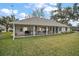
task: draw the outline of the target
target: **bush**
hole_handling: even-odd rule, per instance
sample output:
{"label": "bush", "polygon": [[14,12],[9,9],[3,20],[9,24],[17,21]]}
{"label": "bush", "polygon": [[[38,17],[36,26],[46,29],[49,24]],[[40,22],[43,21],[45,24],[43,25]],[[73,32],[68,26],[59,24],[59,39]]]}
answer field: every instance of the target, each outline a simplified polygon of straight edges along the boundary
{"label": "bush", "polygon": [[62,34],[67,34],[74,33],[74,31],[69,31],[71,32],[62,32]]}

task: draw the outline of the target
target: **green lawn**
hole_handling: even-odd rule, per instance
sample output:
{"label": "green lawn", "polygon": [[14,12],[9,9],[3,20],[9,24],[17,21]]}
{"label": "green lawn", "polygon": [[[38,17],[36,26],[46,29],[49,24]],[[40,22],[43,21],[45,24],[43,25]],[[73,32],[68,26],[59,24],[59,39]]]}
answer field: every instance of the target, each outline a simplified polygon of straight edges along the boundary
{"label": "green lawn", "polygon": [[13,41],[11,36],[10,38],[10,34],[12,33],[4,33],[0,34],[0,55],[20,55],[18,56],[23,55],[27,55],[25,56],[29,55],[33,56],[31,55],[38,56],[36,55],[41,56],[39,55],[43,56],[45,55],[45,56],[49,55],[47,56],[52,56],[50,55],[54,56],[58,55],[57,56],[63,55],[61,56],[66,55],[66,56],[73,55],[73,56],[77,55],[75,56],[79,55],[79,33],[77,32],[75,33],[68,34],[64,34],[53,36],[44,36],[34,37],[30,37],[24,38],[16,39]]}

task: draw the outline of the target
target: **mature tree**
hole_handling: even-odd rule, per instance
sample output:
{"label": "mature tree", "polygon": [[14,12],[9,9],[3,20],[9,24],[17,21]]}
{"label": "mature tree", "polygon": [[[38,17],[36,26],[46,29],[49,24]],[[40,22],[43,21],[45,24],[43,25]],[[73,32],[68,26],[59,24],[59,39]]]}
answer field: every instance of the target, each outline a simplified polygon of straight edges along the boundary
{"label": "mature tree", "polygon": [[[71,19],[74,20],[74,21],[79,19],[79,8],[78,3],[74,3],[72,7],[68,7],[64,8],[63,9],[62,11],[62,5],[63,4],[59,3],[57,5],[58,10],[52,11],[51,14],[51,20],[52,18],[61,23],[68,24],[68,23]],[[57,14],[53,15],[54,12],[59,12]],[[59,21],[59,19],[60,19],[60,20]]]}
{"label": "mature tree", "polygon": [[0,24],[2,24],[2,18],[0,16]]}
{"label": "mature tree", "polygon": [[[62,8],[62,4],[61,3],[57,3],[57,6],[55,6],[59,9],[57,10],[51,11],[51,19],[53,19],[57,21],[57,19],[61,17],[62,13],[61,15]],[[57,12],[57,14],[53,14],[56,13]]]}
{"label": "mature tree", "polygon": [[73,6],[73,10],[74,20],[77,20],[78,18],[77,13],[78,15],[77,10],[77,3],[74,3]]}
{"label": "mature tree", "polygon": [[73,13],[77,13],[77,4],[79,3],[74,3],[73,6]]}
{"label": "mature tree", "polygon": [[79,4],[78,3],[74,3],[73,6],[73,8],[74,20],[78,20],[79,18]]}
{"label": "mature tree", "polygon": [[51,19],[53,19],[58,22],[62,23],[66,23],[65,20],[65,15],[62,9],[62,5],[63,4],[59,3],[57,5],[58,10],[52,11],[51,14]]}
{"label": "mature tree", "polygon": [[72,8],[71,7],[68,7],[64,8],[63,12],[64,18],[64,22],[62,23],[68,24],[69,20],[72,18],[73,18]]}
{"label": "mature tree", "polygon": [[0,19],[0,24],[5,26],[6,28],[6,33],[8,30],[9,26],[9,22],[13,21],[13,17],[14,19],[16,18],[12,15],[10,16],[2,16]]}

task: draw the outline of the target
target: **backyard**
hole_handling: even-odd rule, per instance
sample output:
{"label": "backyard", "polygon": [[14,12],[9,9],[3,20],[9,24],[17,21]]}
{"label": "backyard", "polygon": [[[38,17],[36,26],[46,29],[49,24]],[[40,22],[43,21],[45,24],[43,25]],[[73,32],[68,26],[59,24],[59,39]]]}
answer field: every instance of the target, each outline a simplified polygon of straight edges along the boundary
{"label": "backyard", "polygon": [[8,56],[6,55],[12,56],[10,55],[15,56],[19,56],[17,55],[22,56],[22,55],[25,56],[65,56],[63,55],[68,56],[78,56],[79,54],[79,33],[77,32],[73,33],[65,34],[54,35],[48,36],[42,36],[32,37],[20,38],[13,40],[12,41],[11,33],[0,33],[0,55],[5,56],[3,55]]}

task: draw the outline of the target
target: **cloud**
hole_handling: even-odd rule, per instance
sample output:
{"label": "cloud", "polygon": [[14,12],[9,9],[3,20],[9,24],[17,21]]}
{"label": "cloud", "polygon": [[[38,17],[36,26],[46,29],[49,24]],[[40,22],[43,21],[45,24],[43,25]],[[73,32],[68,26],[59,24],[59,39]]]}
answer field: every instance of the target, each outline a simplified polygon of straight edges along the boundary
{"label": "cloud", "polygon": [[[19,13],[18,10],[13,10],[13,12],[16,18],[21,19],[19,20],[26,18],[24,17],[28,18],[29,16],[29,15],[23,12],[24,13]],[[0,15],[5,16],[10,16],[12,14],[12,10],[10,9],[2,8],[4,9],[0,9],[0,13],[1,11]]]}
{"label": "cloud", "polygon": [[58,4],[56,3],[48,3],[51,5],[56,6]]}
{"label": "cloud", "polygon": [[[40,8],[44,8],[44,11],[45,15],[49,17],[50,16],[50,12],[53,10],[57,10],[57,8],[55,6],[58,4],[56,3],[26,3],[28,4],[24,5],[24,8],[29,9],[33,10],[32,11],[36,9],[37,7],[37,9]],[[27,17],[28,19],[29,15],[24,12],[23,13],[19,13],[18,10],[13,10],[13,12],[17,18],[21,18],[19,19]],[[12,10],[7,8],[2,8],[4,9],[0,9],[1,14],[4,15],[11,15],[12,14]]]}
{"label": "cloud", "polygon": [[45,11],[49,12],[53,10],[57,10],[57,6],[56,8],[57,4],[58,3],[39,3],[35,4],[35,7],[38,8],[44,8],[44,12]]}
{"label": "cloud", "polygon": [[18,14],[19,21],[20,20],[31,17],[33,16],[25,13],[22,13]]}
{"label": "cloud", "polygon": [[26,14],[24,13],[19,13],[17,17],[20,19],[18,20],[21,20],[25,18]]}
{"label": "cloud", "polygon": [[58,9],[56,8],[58,7],[49,7],[51,6],[47,7],[43,10],[49,12],[50,12]]}
{"label": "cloud", "polygon": [[58,4],[56,3],[28,3],[30,4],[23,6],[28,9],[29,8],[33,9],[44,8],[50,7],[54,7]]}
{"label": "cloud", "polygon": [[13,10],[14,14],[17,14],[18,12],[18,10]]}
{"label": "cloud", "polygon": [[29,8],[32,10],[41,9],[39,8],[44,8],[44,10],[43,10],[46,18],[49,18],[50,16],[50,12],[58,9],[57,8],[56,5],[57,7],[57,3],[30,3],[25,6],[24,7],[28,9]]}
{"label": "cloud", "polygon": [[21,17],[25,17],[27,15],[24,13],[20,13],[19,16]]}
{"label": "cloud", "polygon": [[50,7],[46,7],[44,10],[45,16],[47,19],[50,19],[51,13],[50,12],[58,9],[55,7],[48,6]]}
{"label": "cloud", "polygon": [[[29,8],[33,10],[40,9],[40,8],[44,8],[44,12],[47,18],[48,18],[50,16],[50,12],[58,9],[57,8],[56,5],[57,7],[57,3],[30,3],[25,6],[24,7],[28,9]],[[47,17],[47,16],[48,16],[48,17]]]}
{"label": "cloud", "polygon": [[48,6],[46,3],[38,3],[34,5],[36,6],[34,7],[39,8],[44,8]]}
{"label": "cloud", "polygon": [[44,8],[48,6],[46,3],[30,3],[24,6],[27,10],[29,8],[33,10],[36,9],[40,8]]}
{"label": "cloud", "polygon": [[6,14],[10,14],[11,13],[10,10],[6,9],[1,9],[1,12]]}
{"label": "cloud", "polygon": [[77,26],[77,25],[79,22],[79,21],[75,21],[71,20],[68,22],[73,25],[71,26]]}
{"label": "cloud", "polygon": [[24,5],[24,9],[25,8],[27,9],[32,8],[33,4],[31,2],[30,4]]}
{"label": "cloud", "polygon": [[[3,14],[3,13],[7,15],[11,15],[12,14],[12,10],[10,9],[8,9],[4,8],[0,10],[1,13]],[[18,12],[18,10],[13,10],[14,15],[15,14],[19,13]]]}

